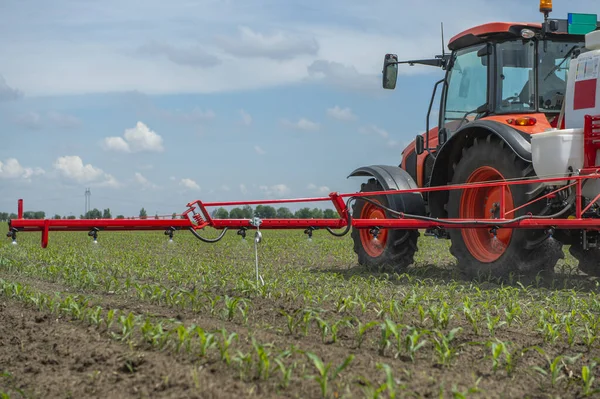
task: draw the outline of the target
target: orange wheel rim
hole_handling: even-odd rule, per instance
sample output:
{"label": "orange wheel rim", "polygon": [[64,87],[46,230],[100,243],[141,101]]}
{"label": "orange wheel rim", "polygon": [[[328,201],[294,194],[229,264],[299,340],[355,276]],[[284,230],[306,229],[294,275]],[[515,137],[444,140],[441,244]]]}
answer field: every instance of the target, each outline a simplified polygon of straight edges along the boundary
{"label": "orange wheel rim", "polygon": [[[378,257],[382,255],[384,251],[388,236],[388,231],[385,229],[381,229],[376,240],[372,234],[371,236],[369,229],[360,229],[360,236],[363,247],[368,255],[372,257]],[[361,219],[384,219],[386,218],[384,210],[371,203],[366,203],[364,207],[362,208],[360,216]],[[379,203],[378,201],[374,200],[374,201]]]}
{"label": "orange wheel rim", "polygon": [[[478,228],[476,229],[462,229],[462,237],[469,252],[478,260],[485,263],[490,263],[500,258],[509,244],[512,236],[512,229],[504,228],[498,229],[496,237],[486,228]],[[460,218],[471,219],[493,219],[493,208],[499,207],[502,190],[500,186],[465,189],[461,198],[459,212]],[[477,169],[469,176],[467,183],[479,183],[489,181],[505,180],[502,174],[493,167],[485,166]],[[509,187],[504,188],[504,199],[505,209],[514,209],[513,199]]]}

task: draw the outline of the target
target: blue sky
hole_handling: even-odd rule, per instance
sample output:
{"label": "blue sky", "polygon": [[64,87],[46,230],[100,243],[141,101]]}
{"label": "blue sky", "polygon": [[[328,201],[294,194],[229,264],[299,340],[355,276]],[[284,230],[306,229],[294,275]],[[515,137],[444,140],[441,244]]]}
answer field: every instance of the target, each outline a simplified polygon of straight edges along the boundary
{"label": "blue sky", "polygon": [[[444,21],[446,39],[471,26],[492,21],[541,21],[537,2],[476,0],[415,2],[402,0],[344,1],[287,0],[125,1],[56,0],[52,1],[0,1],[0,211],[15,212],[17,199],[24,198],[26,210],[44,210],[48,216],[84,213],[84,188],[91,187],[91,207],[110,208],[113,214],[137,215],[142,206],[152,215],[184,211],[186,203],[197,198],[205,201],[322,196],[332,191],[349,192],[359,190],[361,179],[345,179],[355,167],[378,163],[398,165],[402,148],[418,133],[424,131],[427,108],[434,82],[442,77],[441,71],[431,68],[402,66],[396,91],[381,90],[381,66],[384,53],[395,52],[400,58],[429,57],[440,53],[439,25]],[[564,18],[568,12],[596,12],[594,0],[579,0],[575,4],[555,0],[553,17]]]}

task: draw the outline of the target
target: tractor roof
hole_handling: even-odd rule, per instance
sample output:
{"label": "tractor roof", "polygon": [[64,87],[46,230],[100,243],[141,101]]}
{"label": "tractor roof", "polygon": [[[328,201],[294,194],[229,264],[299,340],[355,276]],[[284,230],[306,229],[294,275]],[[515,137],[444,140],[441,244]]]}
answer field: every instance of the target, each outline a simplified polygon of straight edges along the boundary
{"label": "tractor roof", "polygon": [[456,35],[450,39],[448,46],[450,50],[455,50],[481,42],[493,36],[506,36],[519,35],[521,29],[526,28],[534,30],[540,30],[543,24],[537,23],[502,22],[492,22],[470,28]]}

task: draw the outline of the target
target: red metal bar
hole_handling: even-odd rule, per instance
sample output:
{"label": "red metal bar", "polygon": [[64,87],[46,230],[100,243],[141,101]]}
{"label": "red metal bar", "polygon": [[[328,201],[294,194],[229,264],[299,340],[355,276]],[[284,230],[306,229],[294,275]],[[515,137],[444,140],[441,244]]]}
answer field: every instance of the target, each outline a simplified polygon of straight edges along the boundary
{"label": "red metal bar", "polygon": [[505,206],[505,191],[507,188],[506,186],[502,185],[501,188],[500,207],[500,212],[499,217],[504,220],[506,211]]}
{"label": "red metal bar", "polygon": [[[456,228],[487,228],[496,226],[508,228],[539,228],[545,226],[554,226],[558,228],[580,228],[585,227],[600,230],[600,219],[538,219],[528,218],[508,223],[512,219],[479,219],[475,220],[451,219],[423,220],[406,217],[394,219],[352,219],[352,226],[356,228],[367,228],[378,227],[382,228],[419,229],[441,227],[449,229]],[[124,223],[109,219],[84,220],[23,219],[11,221],[11,226],[25,232],[34,231],[89,231],[95,227],[103,231],[152,230],[165,230],[171,227],[178,228],[196,227],[187,220],[182,219],[160,220],[156,219],[142,220],[126,220],[133,223]],[[333,229],[345,227],[347,222],[342,219],[263,219],[259,229],[294,229],[311,227],[322,228],[328,227]],[[217,229],[230,228],[253,228],[250,219],[213,219],[213,223],[204,225]]]}
{"label": "red metal bar", "polygon": [[[469,228],[488,228],[496,226],[500,228],[515,228],[538,229],[546,227],[553,227],[563,229],[579,229],[584,228],[592,230],[600,230],[600,220],[591,218],[581,219],[525,219],[509,223],[501,224],[502,219],[478,219],[475,221],[469,221],[462,219],[441,219],[438,221],[428,221],[405,218],[406,219],[352,219],[352,227],[363,229],[377,226],[381,228],[412,229],[422,229],[440,227],[447,229],[458,228],[458,229]],[[476,221],[477,225],[469,224]]]}
{"label": "red metal bar", "polygon": [[18,202],[18,219],[23,219],[23,199],[19,199]]}
{"label": "red metal bar", "polygon": [[[339,215],[344,221],[347,219],[348,215],[348,210],[346,204],[343,200],[336,192],[330,194],[330,198]],[[343,224],[346,225],[346,223]]]}
{"label": "red metal bar", "polygon": [[[265,200],[239,201],[224,201],[218,202],[204,203],[203,202],[204,206],[211,207],[239,206],[240,205],[263,205],[272,204],[291,203],[314,202],[318,202],[329,201],[332,199],[329,197],[316,197],[314,198],[283,199]],[[190,202],[186,205],[189,207],[198,202],[198,200]],[[353,195],[351,194],[347,194],[346,196]]]}
{"label": "red metal bar", "polygon": [[582,182],[580,179],[578,182],[577,180],[576,193],[576,200],[575,198],[576,204],[576,217],[577,219],[581,219],[582,211],[581,207],[582,193]]}
{"label": "red metal bar", "polygon": [[545,195],[541,197],[537,198],[511,210],[506,212],[507,214],[511,214],[536,202],[549,197],[561,191],[571,187],[579,183],[575,182],[568,185],[564,186]]}
{"label": "red metal bar", "polygon": [[50,220],[45,219],[44,222],[42,233],[41,244],[42,248],[46,248],[48,244],[49,234],[49,224]]}
{"label": "red metal bar", "polygon": [[[42,247],[46,247],[48,243],[48,231],[89,231],[95,228],[108,231],[147,230],[165,230],[171,228],[192,228],[197,230],[209,226],[217,229],[232,228],[254,228],[250,219],[212,219],[207,207],[246,205],[313,202],[331,201],[339,214],[340,219],[263,219],[260,229],[278,229],[323,228],[339,229],[347,226],[348,208],[343,198],[450,190],[464,190],[483,187],[501,186],[503,194],[508,187],[512,185],[562,181],[570,180],[575,182],[533,201],[538,201],[576,184],[577,188],[577,207],[575,219],[539,219],[527,218],[516,221],[506,218],[506,214],[513,213],[527,204],[506,212],[504,194],[500,201],[500,219],[483,219],[475,221],[460,219],[429,219],[405,217],[386,219],[352,219],[352,226],[361,229],[376,227],[401,229],[454,228],[488,228],[496,226],[502,228],[542,228],[551,227],[558,228],[600,230],[600,219],[581,219],[581,183],[583,179],[600,178],[599,170],[595,168],[585,168],[579,175],[555,178],[503,181],[454,185],[403,190],[393,190],[374,192],[340,194],[333,192],[327,197],[271,200],[235,201],[204,203],[198,199],[188,203],[188,209],[182,213],[183,219],[72,219],[42,220],[22,219],[23,202],[19,199],[19,208],[20,218],[10,221],[10,227],[22,231],[42,231]],[[196,212],[197,206],[202,214]]]}
{"label": "red metal bar", "polygon": [[94,228],[110,231],[131,230],[165,230],[171,227],[178,228],[185,228],[194,226],[188,219],[141,219],[137,220],[125,219],[31,219],[16,219],[10,221],[10,227],[23,231],[43,231],[47,226],[49,231],[64,231],[68,230],[77,231],[88,231]]}

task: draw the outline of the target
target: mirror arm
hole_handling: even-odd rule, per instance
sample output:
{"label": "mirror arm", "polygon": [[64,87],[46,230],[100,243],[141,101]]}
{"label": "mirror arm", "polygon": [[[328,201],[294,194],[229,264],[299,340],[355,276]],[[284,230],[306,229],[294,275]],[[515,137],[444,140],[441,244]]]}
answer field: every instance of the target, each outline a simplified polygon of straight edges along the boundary
{"label": "mirror arm", "polygon": [[449,55],[444,55],[442,56],[436,56],[436,58],[432,59],[411,60],[401,61],[390,62],[390,64],[410,64],[408,65],[413,66],[416,64],[431,66],[440,67],[445,67],[449,58]]}

